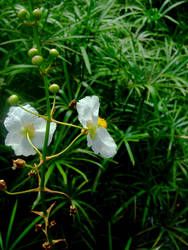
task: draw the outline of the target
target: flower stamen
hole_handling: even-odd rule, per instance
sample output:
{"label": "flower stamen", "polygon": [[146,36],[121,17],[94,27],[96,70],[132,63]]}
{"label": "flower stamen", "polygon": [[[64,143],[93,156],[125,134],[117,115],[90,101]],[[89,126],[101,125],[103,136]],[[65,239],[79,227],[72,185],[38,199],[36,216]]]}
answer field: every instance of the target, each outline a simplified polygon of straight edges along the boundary
{"label": "flower stamen", "polygon": [[100,127],[107,128],[107,123],[105,119],[98,117],[98,121],[97,126]]}

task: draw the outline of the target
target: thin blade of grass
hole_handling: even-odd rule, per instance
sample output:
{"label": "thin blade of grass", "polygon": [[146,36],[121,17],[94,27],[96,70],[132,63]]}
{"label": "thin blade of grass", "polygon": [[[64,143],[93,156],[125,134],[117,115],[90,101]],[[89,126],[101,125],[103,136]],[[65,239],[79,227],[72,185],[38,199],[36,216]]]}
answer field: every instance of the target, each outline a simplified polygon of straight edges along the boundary
{"label": "thin blade of grass", "polygon": [[11,233],[13,227],[13,223],[15,218],[17,207],[17,203],[18,203],[16,199],[15,205],[14,205],[10,220],[7,233],[5,245],[5,248],[8,249],[8,246]]}
{"label": "thin blade of grass", "polygon": [[90,61],[89,60],[88,55],[84,47],[80,47],[83,58],[87,69],[89,74],[91,75],[92,74],[91,71]]}

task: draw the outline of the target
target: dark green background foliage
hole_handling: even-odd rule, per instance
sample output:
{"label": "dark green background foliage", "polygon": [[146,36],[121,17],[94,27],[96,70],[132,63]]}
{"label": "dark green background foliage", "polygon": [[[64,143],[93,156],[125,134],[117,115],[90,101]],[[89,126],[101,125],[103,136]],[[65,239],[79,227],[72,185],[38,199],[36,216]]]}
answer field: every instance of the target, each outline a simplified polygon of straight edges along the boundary
{"label": "dark green background foliage", "polygon": [[[46,195],[46,201],[49,206],[56,199],[56,205],[51,216],[58,223],[51,232],[54,238],[66,238],[70,249],[101,249],[117,250],[142,249],[188,249],[188,243],[188,113],[188,16],[188,1],[163,0],[108,0],[84,0],[44,1],[33,1],[33,7],[41,7],[43,14],[37,25],[44,57],[48,57],[48,49],[55,48],[60,52],[54,70],[49,71],[48,76],[51,83],[55,82],[59,84],[61,89],[57,97],[55,118],[64,121],[79,124],[76,111],[69,109],[68,104],[73,99],[79,100],[87,95],[99,95],[101,105],[100,116],[107,119],[109,131],[118,145],[118,152],[114,159],[107,160],[93,154],[86,146],[85,137],[81,138],[61,157],[48,163],[46,175],[46,181],[49,187],[65,192],[71,196],[78,211],[73,217],[69,216],[69,205],[67,200],[57,195]],[[27,8],[27,1],[0,0],[0,6],[0,113],[0,153],[0,179],[6,179],[9,191],[19,191],[35,187],[37,179],[28,179],[26,169],[12,171],[12,159],[16,159],[11,148],[4,146],[6,132],[3,123],[9,108],[6,100],[10,94],[18,94],[22,104],[29,103],[41,113],[46,113],[43,82],[36,67],[31,65],[27,52],[34,45],[32,27],[24,24],[16,13],[22,6]],[[0,198],[1,231],[0,238],[1,249],[39,249],[45,240],[43,233],[34,233],[34,226],[40,218],[30,213],[36,194],[11,196],[1,193]],[[49,154],[61,151],[74,139],[78,132],[76,129],[58,126],[53,142],[48,149]],[[33,163],[36,157],[27,157],[27,162]],[[55,249],[64,249],[58,243]]]}

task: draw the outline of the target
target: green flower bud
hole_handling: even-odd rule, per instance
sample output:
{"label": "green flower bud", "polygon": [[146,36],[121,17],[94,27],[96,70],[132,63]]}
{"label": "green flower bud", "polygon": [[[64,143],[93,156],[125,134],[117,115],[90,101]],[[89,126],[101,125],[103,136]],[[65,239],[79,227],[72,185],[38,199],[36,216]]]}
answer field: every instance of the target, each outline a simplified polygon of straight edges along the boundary
{"label": "green flower bud", "polygon": [[28,55],[31,57],[32,57],[38,54],[38,50],[36,48],[32,48],[28,51]]}
{"label": "green flower bud", "polygon": [[58,92],[60,88],[59,85],[54,83],[55,84],[50,85],[49,90],[50,92],[54,94]]}
{"label": "green flower bud", "polygon": [[5,191],[7,188],[6,182],[4,180],[0,180],[0,191]]}
{"label": "green flower bud", "polygon": [[12,95],[8,98],[8,102],[11,106],[15,106],[19,103],[18,102],[19,99],[17,95]]}
{"label": "green flower bud", "polygon": [[39,55],[35,55],[37,56],[32,57],[32,64],[40,66],[43,61],[43,57]]}
{"label": "green flower bud", "polygon": [[51,49],[49,52],[50,55],[54,57],[56,57],[60,54],[59,53],[56,49]]}
{"label": "green flower bud", "polygon": [[18,12],[18,17],[22,19],[24,19],[25,18],[27,14],[27,10],[23,8],[24,9],[20,9]]}
{"label": "green flower bud", "polygon": [[42,15],[42,13],[41,9],[34,9],[33,12],[32,12],[35,19],[40,19],[41,15]]}

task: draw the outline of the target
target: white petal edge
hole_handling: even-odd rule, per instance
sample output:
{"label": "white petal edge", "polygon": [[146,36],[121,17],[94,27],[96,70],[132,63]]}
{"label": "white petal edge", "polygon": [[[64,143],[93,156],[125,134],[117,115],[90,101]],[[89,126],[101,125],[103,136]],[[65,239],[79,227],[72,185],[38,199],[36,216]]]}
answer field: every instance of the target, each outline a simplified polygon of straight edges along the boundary
{"label": "white petal edge", "polygon": [[[5,117],[4,125],[8,132],[16,132],[20,131],[20,128],[26,124],[30,123],[36,119],[37,119],[37,117],[28,112],[24,110],[19,107],[11,107],[9,110],[9,111],[6,118]],[[28,104],[29,105],[24,105],[23,107],[28,110],[35,113],[38,113],[35,109]]]}
{"label": "white petal edge", "polygon": [[25,137],[21,136],[20,135],[19,133],[15,133],[9,132],[6,137],[5,141],[5,145],[10,146],[11,146],[14,151],[15,155],[22,155],[27,156],[36,154],[35,150],[33,149]]}
{"label": "white petal edge", "polygon": [[91,146],[94,152],[94,153],[99,154],[99,153],[105,158],[112,158],[117,152],[117,146],[113,139],[106,129],[102,127],[98,127],[96,133],[97,131],[97,134],[95,138],[93,139],[92,140],[88,132],[87,139],[88,144],[89,148]]}

